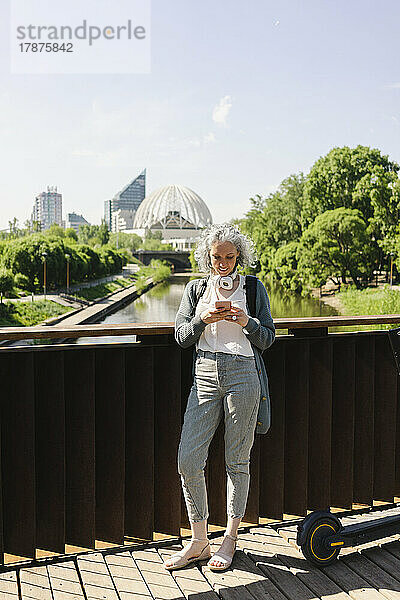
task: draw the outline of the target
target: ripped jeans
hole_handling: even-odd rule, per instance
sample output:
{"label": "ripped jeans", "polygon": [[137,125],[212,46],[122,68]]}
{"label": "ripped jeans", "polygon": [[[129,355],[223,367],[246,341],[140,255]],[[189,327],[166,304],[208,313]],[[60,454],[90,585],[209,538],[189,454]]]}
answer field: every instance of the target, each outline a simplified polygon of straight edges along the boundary
{"label": "ripped jeans", "polygon": [[253,444],[260,397],[260,384],[254,357],[249,357],[219,352],[215,353],[198,350],[195,365],[195,377],[188,399],[178,452],[178,471],[181,477],[183,492],[190,522],[195,522],[207,519],[209,515],[204,471],[210,443],[222,417],[225,423],[225,458],[227,478],[227,514],[231,517],[244,517],[249,488],[250,476],[249,472],[250,452]]}

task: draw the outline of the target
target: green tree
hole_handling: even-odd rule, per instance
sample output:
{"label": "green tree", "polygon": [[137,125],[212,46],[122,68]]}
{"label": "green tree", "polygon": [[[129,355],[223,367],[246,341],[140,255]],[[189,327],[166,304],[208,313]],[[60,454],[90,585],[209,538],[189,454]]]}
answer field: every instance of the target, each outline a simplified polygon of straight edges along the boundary
{"label": "green tree", "polygon": [[3,295],[7,293],[12,291],[14,286],[14,276],[11,270],[5,268],[0,266],[0,303],[3,304]]}
{"label": "green tree", "polygon": [[240,228],[254,240],[261,267],[261,276],[264,276],[273,269],[272,263],[276,251],[279,247],[300,239],[302,233],[301,216],[305,179],[303,173],[294,174],[283,180],[277,191],[264,198],[258,195],[250,199],[252,207],[240,224]]}
{"label": "green tree", "polygon": [[292,241],[282,246],[276,250],[271,263],[272,271],[272,275],[275,279],[279,280],[282,286],[287,290],[297,293],[301,293],[303,290],[303,281],[301,277],[301,273],[298,269],[299,241]]}
{"label": "green tree", "polygon": [[139,235],[135,234],[130,234],[123,232],[117,233],[110,233],[109,244],[112,248],[117,248],[117,241],[118,243],[118,248],[125,248],[133,252],[137,250],[142,245],[143,241]]}
{"label": "green tree", "polygon": [[65,231],[65,237],[70,239],[73,240],[78,241],[78,237],[77,233],[74,228],[67,228]]}
{"label": "green tree", "polygon": [[50,237],[54,237],[63,238],[65,237],[65,229],[59,225],[55,223],[54,223],[43,233],[46,235]]}
{"label": "green tree", "polygon": [[316,216],[326,211],[341,207],[360,210],[366,224],[375,214],[375,208],[386,205],[391,192],[387,185],[395,180],[400,166],[378,150],[359,145],[355,148],[346,147],[334,148],[325,156],[316,161],[306,179],[304,190],[304,203],[302,213],[303,226],[308,226]]}
{"label": "green tree", "polygon": [[370,244],[366,225],[360,210],[341,207],[336,209],[326,211],[317,217],[303,234],[297,253],[298,267],[308,285],[320,285],[329,278],[336,283],[341,279],[346,284],[346,278],[350,277],[357,288],[361,288],[361,279],[371,277],[376,257],[376,251]]}
{"label": "green tree", "polygon": [[110,233],[107,225],[103,219],[100,226],[99,225],[98,234],[97,238],[98,237],[101,245],[106,245],[109,241]]}

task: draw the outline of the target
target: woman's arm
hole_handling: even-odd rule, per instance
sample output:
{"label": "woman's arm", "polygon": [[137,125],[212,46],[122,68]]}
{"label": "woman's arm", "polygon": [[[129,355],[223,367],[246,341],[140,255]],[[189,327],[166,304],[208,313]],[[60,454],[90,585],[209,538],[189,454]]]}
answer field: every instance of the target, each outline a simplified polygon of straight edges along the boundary
{"label": "woman's arm", "polygon": [[271,346],[275,338],[275,328],[270,310],[270,304],[267,292],[263,284],[260,280],[257,280],[256,295],[256,306],[257,316],[253,317],[249,316],[249,320],[243,331],[251,343],[255,345],[262,351]]}
{"label": "woman's arm", "polygon": [[184,348],[188,348],[196,342],[204,330],[207,324],[201,320],[200,315],[195,316],[196,304],[196,290],[197,280],[193,280],[188,283],[185,288],[177,314],[175,320],[175,338],[178,344]]}

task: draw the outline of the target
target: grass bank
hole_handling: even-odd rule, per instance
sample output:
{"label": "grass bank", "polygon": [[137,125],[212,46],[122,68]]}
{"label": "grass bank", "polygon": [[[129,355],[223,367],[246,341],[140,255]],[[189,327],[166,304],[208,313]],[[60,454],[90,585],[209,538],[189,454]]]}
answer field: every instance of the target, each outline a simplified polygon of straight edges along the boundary
{"label": "grass bank", "polygon": [[0,327],[15,326],[33,326],[49,318],[58,316],[73,309],[63,306],[49,300],[38,300],[33,302],[4,302],[0,307]]}
{"label": "grass bank", "polygon": [[129,278],[119,278],[112,281],[81,289],[76,291],[75,295],[79,298],[82,298],[89,301],[93,301],[103,297],[113,292],[117,291],[126,287],[134,283],[133,279]]}
{"label": "grass bank", "polygon": [[[371,315],[394,314],[400,314],[400,291],[389,288],[391,287],[387,284],[380,288],[367,288],[363,290],[358,290],[351,288],[334,295],[343,305],[342,314],[347,315]],[[400,322],[398,325],[392,324],[365,326],[365,329],[390,329],[400,326]]]}
{"label": "grass bank", "polygon": [[158,260],[153,260],[149,266],[144,266],[135,274],[127,278],[119,278],[110,282],[103,283],[89,288],[83,288],[76,291],[76,296],[90,301],[95,301],[111,293],[124,288],[130,285],[135,284],[138,290],[143,290],[146,286],[146,281],[150,276],[156,284],[165,280],[171,276],[171,268]]}

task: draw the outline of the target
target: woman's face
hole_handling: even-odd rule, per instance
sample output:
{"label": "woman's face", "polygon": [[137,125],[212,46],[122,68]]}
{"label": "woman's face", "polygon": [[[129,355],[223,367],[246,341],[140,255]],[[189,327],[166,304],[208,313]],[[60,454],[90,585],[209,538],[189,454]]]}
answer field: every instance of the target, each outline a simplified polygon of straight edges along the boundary
{"label": "woman's face", "polygon": [[239,253],[234,245],[230,241],[221,242],[217,241],[212,244],[210,254],[211,265],[213,273],[223,276],[227,276],[234,270]]}

